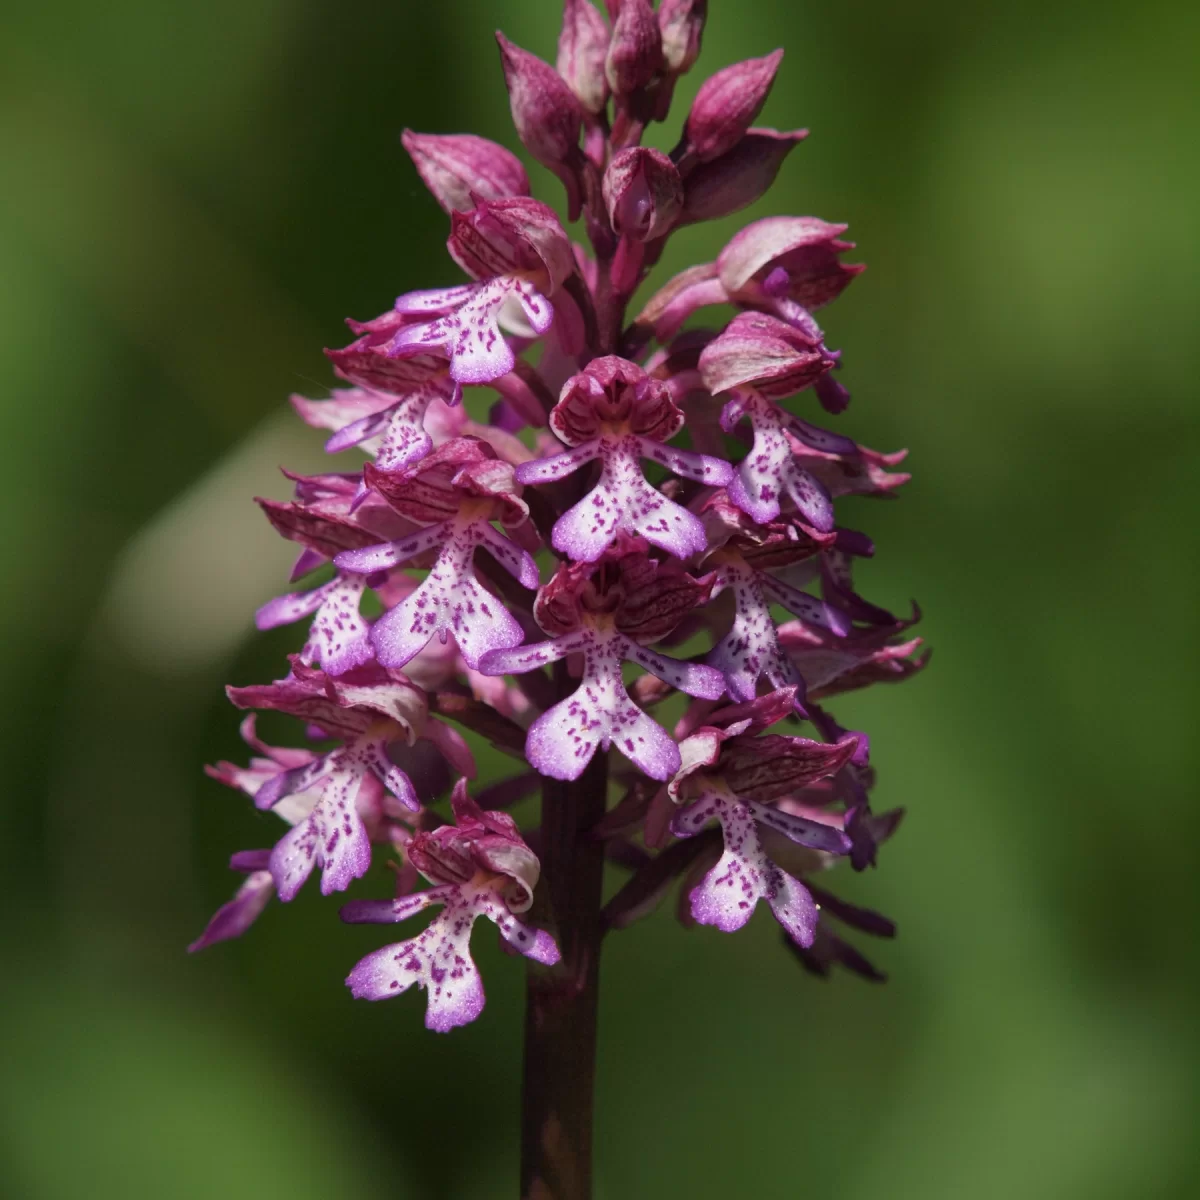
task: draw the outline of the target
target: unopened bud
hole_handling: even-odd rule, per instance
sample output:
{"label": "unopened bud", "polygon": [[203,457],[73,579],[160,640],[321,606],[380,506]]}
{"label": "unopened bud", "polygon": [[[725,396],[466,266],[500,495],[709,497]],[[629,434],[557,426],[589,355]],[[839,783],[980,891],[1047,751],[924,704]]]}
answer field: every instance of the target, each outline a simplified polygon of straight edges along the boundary
{"label": "unopened bud", "polygon": [[604,19],[589,0],[565,0],[563,22],[558,44],[557,70],[584,108],[595,115],[604,110],[610,88],[604,71],[609,42],[609,31]]}
{"label": "unopened bud", "polygon": [[568,191],[569,215],[572,220],[578,215],[582,201],[578,171],[582,158],[579,142],[583,119],[583,111],[575,95],[555,69],[531,53],[522,49],[497,32],[513,121],[520,139],[535,159],[560,177]]}
{"label": "unopened bud", "polygon": [[700,162],[707,162],[731,150],[746,133],[764,105],[783,55],[781,48],[765,57],[737,63],[716,73],[702,85],[695,99],[686,124],[686,136],[690,149]]}
{"label": "unopened bud", "polygon": [[401,139],[424,183],[445,212],[467,211],[474,207],[473,196],[486,200],[529,194],[530,186],[526,172],[519,159],[504,147],[485,138],[469,134],[449,135],[419,134],[405,129]]}
{"label": "unopened bud", "polygon": [[645,147],[634,147],[618,152],[609,165],[603,178],[603,197],[613,228],[619,234],[640,243],[665,235],[677,218],[683,205],[683,186],[677,169],[668,157],[660,151]]}
{"label": "unopened bud", "polygon": [[664,67],[674,75],[682,74],[689,70],[699,56],[703,31],[707,13],[707,0],[662,0],[658,12],[658,21],[661,33]]}
{"label": "unopened bud", "polygon": [[723,217],[746,207],[764,195],[774,181],[784,160],[794,147],[807,136],[807,130],[784,133],[768,129],[750,129],[732,150],[712,161],[702,164],[687,177],[682,221],[689,223]]}
{"label": "unopened bud", "polygon": [[662,43],[658,24],[649,0],[623,0],[613,28],[605,66],[608,82],[617,96],[626,96],[649,84],[662,66]]}

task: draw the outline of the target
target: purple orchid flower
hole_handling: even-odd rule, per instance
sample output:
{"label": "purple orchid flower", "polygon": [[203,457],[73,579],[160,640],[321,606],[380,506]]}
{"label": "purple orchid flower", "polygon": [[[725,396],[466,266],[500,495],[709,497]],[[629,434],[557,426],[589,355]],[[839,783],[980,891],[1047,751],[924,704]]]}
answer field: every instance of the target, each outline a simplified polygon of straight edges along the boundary
{"label": "purple orchid flower", "polygon": [[586,563],[561,568],[541,592],[534,612],[543,630],[556,636],[544,643],[488,652],[480,665],[484,674],[523,673],[573,655],[582,655],[583,665],[579,686],[572,695],[550,708],[530,726],[526,748],[529,761],[542,775],[565,780],[578,779],[598,748],[614,747],[652,779],[667,780],[679,767],[679,750],[672,738],[632,701],[622,681],[621,663],[631,661],[687,694],[715,699],[724,693],[725,684],[720,672],[710,667],[671,659],[648,648],[642,643],[662,639],[694,607],[709,598],[712,578],[698,580],[685,573],[661,569],[647,556],[644,545],[631,540],[596,568]]}
{"label": "purple orchid flower", "polygon": [[[389,758],[388,749],[395,743],[412,744],[418,736],[437,737],[449,744],[437,720],[428,717],[424,694],[404,677],[373,664],[334,678],[292,659],[292,675],[274,684],[228,689],[229,697],[237,707],[276,710],[300,717],[327,735],[344,739],[342,745],[305,763],[276,773],[259,787],[253,798],[258,809],[273,809],[286,798],[310,791],[319,794],[315,804],[272,851],[269,865],[282,901],[292,900],[315,866],[322,867],[321,894],[344,890],[352,880],[363,876],[371,863],[368,831],[357,809],[361,790],[380,784],[402,805],[416,812],[420,805],[408,775]],[[455,750],[464,766],[471,762],[464,746]]]}
{"label": "purple orchid flower", "polygon": [[[797,737],[751,736],[763,719],[756,713],[724,728],[710,727],[696,731],[681,744],[682,765],[667,789],[673,800],[684,805],[671,822],[672,833],[684,839],[698,834],[711,819],[720,822],[725,847],[720,859],[690,893],[691,913],[696,922],[732,932],[746,925],[758,901],[765,898],[777,920],[792,940],[807,948],[814,942],[818,916],[815,902],[802,884],[768,857],[759,834],[759,826],[770,828],[798,845],[833,855],[847,854],[851,840],[835,825],[799,817],[767,803],[822,776],[831,775],[852,758],[858,746],[856,737],[831,745]],[[778,711],[772,702],[760,707]]]}
{"label": "purple orchid flower", "polygon": [[[382,502],[353,506],[359,487],[354,477],[334,476],[301,477],[296,479],[296,499],[287,504],[259,498],[257,502],[278,532],[306,548],[292,574],[296,579],[347,549],[372,544],[381,536],[398,536],[409,525]],[[258,629],[267,630],[312,616],[309,636],[297,658],[306,666],[320,665],[329,675],[338,675],[369,662],[374,655],[369,640],[369,624],[359,610],[369,580],[366,575],[339,570],[331,580],[307,592],[286,594],[260,607],[255,618]]]}
{"label": "purple orchid flower", "polygon": [[564,479],[589,462],[600,459],[602,473],[594,488],[556,521],[551,541],[555,549],[578,561],[597,561],[621,534],[640,536],[682,560],[705,549],[703,525],[693,514],[667,498],[645,480],[638,460],[645,457],[686,478],[713,486],[724,486],[732,477],[732,468],[722,460],[664,445],[683,426],[684,416],[672,399],[669,388],[628,361],[607,356],[593,361],[584,372],[568,381],[549,421],[555,432],[571,449],[552,457],[524,464],[517,469],[517,479],[524,484],[542,484]]}
{"label": "purple orchid flower", "polygon": [[520,336],[540,336],[548,331],[555,317],[550,298],[575,268],[569,241],[552,210],[537,201],[519,196],[490,202],[481,200],[470,213],[452,212],[452,233],[447,245],[453,259],[477,282],[467,285],[407,293],[396,300],[395,313],[406,320],[387,343],[387,354],[400,358],[435,351],[449,361],[449,376],[458,383],[486,384],[510,373],[516,364],[515,355],[504,334],[504,327]]}
{"label": "purple orchid flower", "polygon": [[451,802],[456,823],[414,836],[405,849],[408,857],[433,887],[426,891],[402,895],[391,901],[354,901],[342,907],[342,920],[354,923],[389,923],[402,921],[433,905],[442,905],[442,912],[422,933],[409,940],[382,948],[361,960],[345,981],[355,996],[377,1001],[401,994],[415,985],[428,991],[426,1027],[442,1033],[477,1019],[486,1001],[481,977],[468,948],[475,921],[482,917],[494,922],[505,941],[519,953],[548,967],[559,961],[560,954],[552,936],[523,922],[517,916],[529,910],[540,872],[538,860],[523,840],[514,820],[504,812],[485,812],[467,795],[466,780],[458,781]]}
{"label": "purple orchid flower", "polygon": [[486,651],[519,644],[524,632],[496,597],[485,590],[476,578],[473,562],[475,550],[482,547],[526,588],[536,588],[539,574],[531,556],[496,530],[490,522],[496,516],[512,526],[525,522],[528,510],[516,494],[512,466],[497,459],[487,444],[476,439],[455,439],[425,460],[417,474],[398,478],[368,471],[367,479],[403,515],[415,521],[436,521],[389,543],[341,552],[334,561],[341,570],[368,574],[388,570],[440,546],[440,552],[427,578],[410,594],[375,623],[370,636],[382,665],[402,668],[437,635],[443,642],[452,632],[468,668],[477,669]]}

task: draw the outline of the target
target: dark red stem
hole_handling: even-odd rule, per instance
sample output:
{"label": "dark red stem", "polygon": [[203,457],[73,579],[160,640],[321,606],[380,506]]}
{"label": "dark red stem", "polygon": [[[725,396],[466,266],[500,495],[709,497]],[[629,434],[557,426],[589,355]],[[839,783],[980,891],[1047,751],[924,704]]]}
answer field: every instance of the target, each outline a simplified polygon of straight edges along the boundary
{"label": "dark red stem", "polygon": [[553,911],[561,962],[553,968],[530,967],[527,988],[522,1096],[521,1193],[524,1200],[591,1200],[593,1099],[596,1052],[599,963],[602,936],[601,891],[604,858],[603,843],[589,834],[606,809],[607,755],[598,751],[580,780],[570,783],[547,779],[544,783],[540,850],[543,878]]}

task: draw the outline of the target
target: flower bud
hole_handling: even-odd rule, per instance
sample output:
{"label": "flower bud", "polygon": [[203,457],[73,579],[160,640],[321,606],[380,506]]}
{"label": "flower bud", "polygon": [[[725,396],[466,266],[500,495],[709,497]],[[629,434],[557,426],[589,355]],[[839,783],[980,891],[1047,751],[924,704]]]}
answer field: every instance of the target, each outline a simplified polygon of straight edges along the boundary
{"label": "flower bud", "polygon": [[683,205],[683,186],[677,169],[668,157],[660,151],[645,147],[632,147],[618,153],[609,164],[603,179],[603,197],[612,226],[617,233],[639,243],[663,236],[676,221]]}
{"label": "flower bud", "polygon": [[602,112],[608,99],[609,87],[605,72],[605,62],[609,44],[609,31],[604,19],[589,0],[565,0],[563,22],[558,44],[557,69],[585,110],[594,114]]}
{"label": "flower bud", "polygon": [[530,185],[524,166],[509,150],[487,139],[470,134],[450,135],[419,134],[405,129],[401,139],[423,181],[438,203],[446,212],[467,211],[474,207],[473,195],[486,200],[529,194]]}
{"label": "flower bud", "polygon": [[700,162],[708,162],[731,150],[746,133],[764,105],[783,55],[782,48],[765,57],[737,63],[716,73],[701,86],[689,114],[686,125],[686,137],[691,150]]}
{"label": "flower bud", "polygon": [[522,49],[497,32],[513,121],[521,141],[536,160],[559,176],[568,192],[570,220],[578,216],[582,201],[578,171],[582,156],[578,145],[584,113],[574,94],[556,70],[531,53]]}
{"label": "flower bud", "polygon": [[616,18],[608,50],[605,67],[607,79],[615,95],[626,96],[646,86],[660,69],[662,61],[662,41],[657,21],[649,0],[623,0]]}
{"label": "flower bud", "polygon": [[661,34],[664,63],[667,70],[676,75],[682,74],[689,70],[699,56],[704,25],[707,13],[707,0],[662,0],[658,12],[658,21]]}
{"label": "flower bud", "polygon": [[807,137],[807,130],[784,133],[768,129],[750,129],[732,150],[710,162],[701,164],[686,180],[683,222],[688,223],[722,217],[746,207],[764,195],[774,181],[784,160],[798,142]]}

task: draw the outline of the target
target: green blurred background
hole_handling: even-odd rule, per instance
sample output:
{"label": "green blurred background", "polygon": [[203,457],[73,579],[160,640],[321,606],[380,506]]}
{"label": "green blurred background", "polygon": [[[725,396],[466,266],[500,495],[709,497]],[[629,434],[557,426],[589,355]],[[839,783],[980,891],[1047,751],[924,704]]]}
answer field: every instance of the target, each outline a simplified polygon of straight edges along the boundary
{"label": "green blurred background", "polygon": [[[885,604],[920,598],[936,661],[916,682],[847,699],[837,711],[873,733],[879,807],[907,804],[911,815],[876,872],[838,882],[899,920],[900,940],[874,949],[891,983],[809,979],[782,950],[765,913],[740,937],[678,930],[667,911],[612,940],[606,952],[597,1122],[601,1198],[829,1196],[845,1200],[1095,1200],[1197,1196],[1195,621],[1198,432],[1200,8],[1191,3],[1033,2],[713,0],[702,69],[787,46],[765,122],[814,130],[751,216],[797,211],[849,222],[870,270],[825,317],[856,401],[838,426],[882,450],[909,445],[915,479],[896,505],[851,501],[844,518],[878,540],[863,589]],[[444,1039],[423,1031],[419,999],[354,1004],[340,980],[380,931],[345,927],[311,886],[289,910],[274,906],[246,940],[190,958],[182,950],[233,886],[228,852],[265,843],[275,825],[200,773],[201,763],[241,753],[221,684],[272,678],[296,631],[255,636],[250,611],[280,588],[289,559],[249,501],[252,493],[284,494],[275,466],[317,467],[320,439],[285,411],[289,391],[320,395],[331,381],[320,347],[344,342],[343,316],[374,316],[400,291],[457,281],[442,247],[446,225],[399,148],[399,130],[476,131],[513,144],[491,29],[552,58],[559,8],[552,0],[337,5],[326,0],[10,4],[0,12],[0,367],[3,372],[4,830],[7,899],[0,998],[0,1192],[18,1198],[487,1198],[515,1195],[521,970],[478,938],[490,1001],[479,1023]],[[710,257],[740,223],[739,217],[678,236],[666,268]],[[357,894],[383,894],[379,872]]]}

